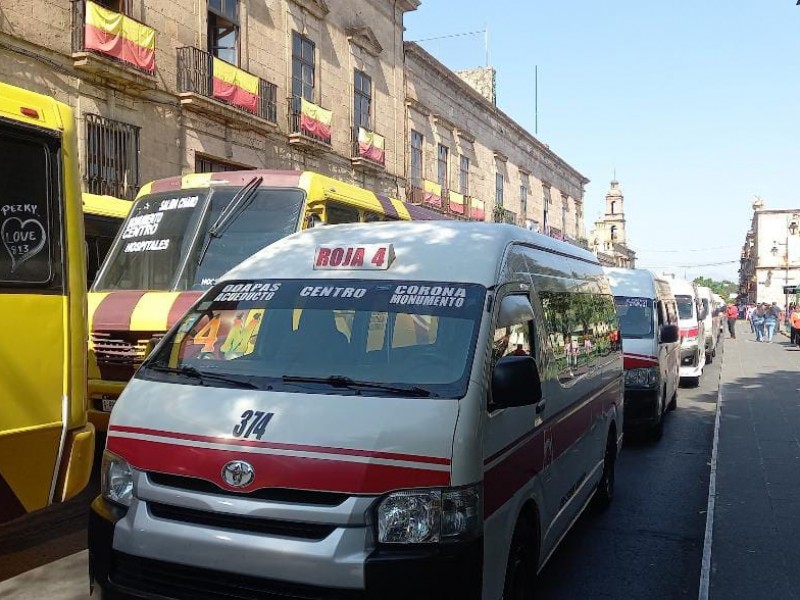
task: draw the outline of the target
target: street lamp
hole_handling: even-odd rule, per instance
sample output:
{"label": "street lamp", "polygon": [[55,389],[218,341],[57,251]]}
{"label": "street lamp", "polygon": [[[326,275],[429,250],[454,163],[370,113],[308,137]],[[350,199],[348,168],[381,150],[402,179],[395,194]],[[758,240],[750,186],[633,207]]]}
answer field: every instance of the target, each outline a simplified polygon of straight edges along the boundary
{"label": "street lamp", "polygon": [[[800,215],[795,213],[790,216],[786,214],[786,233],[785,242],[774,241],[771,250],[772,255],[777,257],[779,252],[779,246],[785,247],[784,262],[785,276],[784,287],[788,287],[789,271],[789,237],[797,235],[800,228]],[[788,313],[788,294],[784,288],[785,295],[785,303],[784,308]]]}

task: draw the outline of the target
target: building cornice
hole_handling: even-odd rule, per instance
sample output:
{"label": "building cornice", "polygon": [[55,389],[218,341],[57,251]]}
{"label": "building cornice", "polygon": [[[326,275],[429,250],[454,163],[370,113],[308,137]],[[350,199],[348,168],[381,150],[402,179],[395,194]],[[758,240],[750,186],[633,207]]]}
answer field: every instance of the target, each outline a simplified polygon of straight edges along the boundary
{"label": "building cornice", "polygon": [[414,110],[420,114],[427,117],[432,114],[431,110],[429,109],[415,98],[411,97],[406,97],[406,106],[410,109]]}
{"label": "building cornice", "polygon": [[330,11],[325,0],[289,0],[311,14],[318,19],[322,20],[327,16]]}
{"label": "building cornice", "polygon": [[556,154],[545,144],[535,137],[507,114],[489,101],[457,75],[415,42],[405,42],[404,47],[406,54],[417,59],[440,76],[451,85],[457,88],[460,93],[468,97],[488,113],[493,115],[505,125],[516,133],[518,137],[527,141],[537,149],[544,157],[548,158],[577,179],[582,185],[586,185],[590,180]]}
{"label": "building cornice", "polygon": [[364,50],[369,54],[376,57],[380,55],[383,50],[382,46],[379,42],[373,30],[368,26],[349,28],[345,30],[348,41]]}

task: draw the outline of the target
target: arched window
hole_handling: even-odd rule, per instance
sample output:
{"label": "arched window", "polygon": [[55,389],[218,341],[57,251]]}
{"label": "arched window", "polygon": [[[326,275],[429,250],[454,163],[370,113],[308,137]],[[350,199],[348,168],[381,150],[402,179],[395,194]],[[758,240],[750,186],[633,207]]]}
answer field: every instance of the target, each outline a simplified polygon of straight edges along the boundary
{"label": "arched window", "polygon": [[611,235],[611,239],[612,241],[616,241],[617,239],[617,226],[612,226],[610,230]]}
{"label": "arched window", "polygon": [[613,215],[615,214],[616,202],[614,201],[612,201],[610,207],[610,214]]}

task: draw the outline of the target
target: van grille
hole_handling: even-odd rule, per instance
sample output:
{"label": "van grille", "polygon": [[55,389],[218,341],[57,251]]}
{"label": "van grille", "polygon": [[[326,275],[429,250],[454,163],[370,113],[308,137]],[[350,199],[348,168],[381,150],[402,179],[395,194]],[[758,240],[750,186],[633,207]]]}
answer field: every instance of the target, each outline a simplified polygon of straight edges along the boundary
{"label": "van grille", "polygon": [[229,530],[315,541],[323,540],[335,530],[333,526],[312,523],[294,522],[251,517],[179,507],[152,502],[148,502],[148,509],[152,516],[161,519]]}
{"label": "van grille", "polygon": [[347,499],[349,495],[339,493],[273,488],[262,489],[246,493],[229,492],[208,481],[196,478],[150,472],[147,478],[154,484],[183,490],[210,494],[223,495],[237,498],[252,499],[299,504],[333,507],[341,505]]}
{"label": "van grille", "polygon": [[365,600],[366,594],[360,590],[328,588],[278,581],[142,558],[122,553],[114,552],[110,580],[115,584],[139,592],[149,593],[162,597],[169,597],[178,600],[196,600],[200,598],[207,600]]}
{"label": "van grille", "polygon": [[147,346],[153,336],[153,332],[130,331],[122,331],[106,332],[92,331],[91,336],[94,354],[102,379],[112,381],[127,381],[132,378],[136,370],[143,362]]}

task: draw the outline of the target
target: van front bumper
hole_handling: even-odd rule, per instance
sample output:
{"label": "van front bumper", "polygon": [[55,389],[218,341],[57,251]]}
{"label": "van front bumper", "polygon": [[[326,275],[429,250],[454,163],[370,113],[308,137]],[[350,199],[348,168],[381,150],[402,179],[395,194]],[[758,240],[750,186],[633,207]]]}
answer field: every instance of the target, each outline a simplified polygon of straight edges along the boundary
{"label": "van front bumper", "polygon": [[89,561],[90,579],[95,597],[105,600],[169,600],[201,597],[208,600],[234,600],[238,598],[279,597],[288,600],[314,599],[327,600],[385,600],[423,598],[479,600],[482,592],[483,538],[437,546],[419,546],[404,548],[377,548],[368,556],[364,565],[365,589],[345,589],[266,579],[145,558],[116,551],[113,547],[114,528],[117,521],[125,516],[125,511],[98,497],[91,506],[89,525]]}
{"label": "van front bumper", "polygon": [[634,389],[626,388],[625,393],[624,416],[623,422],[625,431],[633,431],[654,426],[658,424],[660,416],[660,412],[657,389]]}

